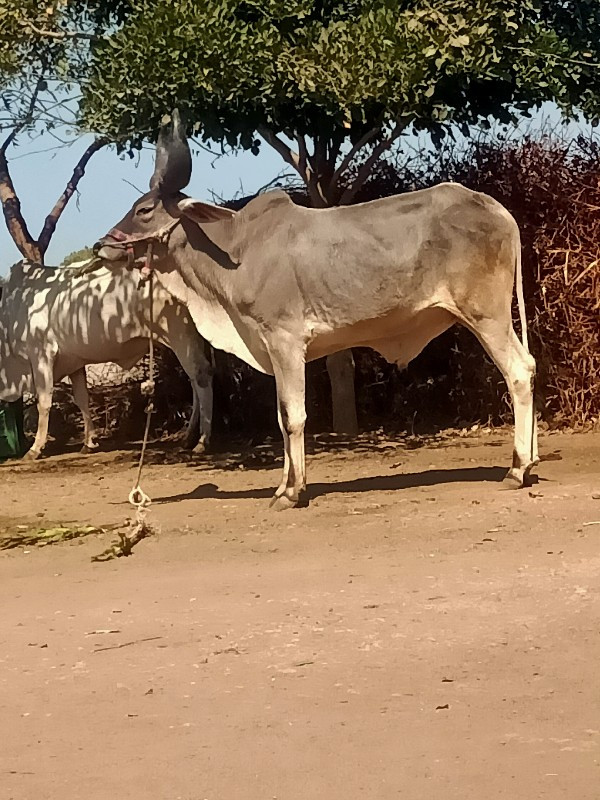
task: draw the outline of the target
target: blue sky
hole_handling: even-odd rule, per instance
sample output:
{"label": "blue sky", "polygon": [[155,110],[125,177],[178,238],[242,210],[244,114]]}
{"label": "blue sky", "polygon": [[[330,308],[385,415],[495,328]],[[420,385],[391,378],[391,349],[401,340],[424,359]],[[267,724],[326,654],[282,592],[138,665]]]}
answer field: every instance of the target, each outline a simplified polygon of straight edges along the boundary
{"label": "blue sky", "polygon": [[[146,191],[153,168],[154,149],[148,146],[136,159],[121,158],[113,148],[107,148],[93,155],[81,183],[79,199],[74,195],[59,222],[46,257],[46,264],[57,266],[70,252],[92,244],[121,218],[139,195],[130,183]],[[78,159],[91,141],[91,137],[82,137],[69,146],[50,152],[39,152],[48,146],[47,136],[30,140],[22,136],[18,148],[11,148],[8,154],[11,172],[27,223],[36,239],[45,218],[63,189]],[[194,157],[193,175],[187,193],[200,199],[211,200],[211,190],[226,200],[240,194],[250,194],[268,183],[283,171],[291,170],[270,146],[263,144],[259,156],[247,152],[225,155],[215,162],[212,155],[202,151]],[[9,266],[19,260],[20,255],[6,229],[4,220],[0,218],[0,275],[6,275]],[[560,118],[558,110],[547,103],[535,117],[534,127],[556,124]],[[581,123],[577,122],[568,127],[571,134],[581,131]]]}
{"label": "blue sky", "polygon": [[[120,219],[139,195],[127,180],[145,192],[153,169],[154,150],[150,148],[143,150],[139,158],[121,160],[114,149],[108,148],[92,156],[80,185],[80,197],[73,196],[58,224],[47,254],[46,263],[50,265],[58,264],[71,252],[93,243]],[[22,138],[19,147],[8,152],[12,178],[22,205],[24,217],[36,239],[46,215],[53,206],[71,174],[75,164],[92,139],[88,137],[79,138],[73,145],[51,152],[38,152],[48,145],[43,137],[32,140]],[[279,155],[265,144],[257,157],[248,152],[223,156],[211,167],[214,157],[202,151],[194,158],[193,177],[187,192],[201,199],[211,200],[211,190],[227,200],[240,193],[250,194],[266,184],[287,167]],[[6,229],[4,220],[0,217],[0,275],[6,274],[9,267],[21,257]]]}

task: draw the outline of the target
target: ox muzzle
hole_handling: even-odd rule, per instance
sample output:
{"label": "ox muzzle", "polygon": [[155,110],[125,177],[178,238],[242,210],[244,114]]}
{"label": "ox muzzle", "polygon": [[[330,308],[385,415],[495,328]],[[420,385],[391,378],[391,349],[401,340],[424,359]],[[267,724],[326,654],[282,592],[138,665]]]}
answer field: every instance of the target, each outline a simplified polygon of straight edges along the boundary
{"label": "ox muzzle", "polygon": [[[109,261],[126,260],[130,269],[138,261],[144,261],[141,271],[142,278],[146,280],[152,269],[155,245],[166,243],[175,227],[180,223],[180,219],[174,219],[156,231],[138,236],[127,234],[117,228],[112,228],[104,237],[94,244],[93,251],[95,256]],[[146,245],[145,251],[136,250],[136,245]]]}

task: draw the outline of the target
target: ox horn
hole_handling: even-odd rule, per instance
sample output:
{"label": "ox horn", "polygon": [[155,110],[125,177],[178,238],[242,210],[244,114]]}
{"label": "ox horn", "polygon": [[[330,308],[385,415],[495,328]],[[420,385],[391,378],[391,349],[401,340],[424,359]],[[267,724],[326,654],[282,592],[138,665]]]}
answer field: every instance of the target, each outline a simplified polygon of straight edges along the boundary
{"label": "ox horn", "polygon": [[150,190],[158,189],[161,193],[173,194],[185,188],[190,181],[192,168],[191,155],[184,127],[177,109],[172,114],[170,122],[161,127],[156,147],[155,168],[154,173],[150,181]]}

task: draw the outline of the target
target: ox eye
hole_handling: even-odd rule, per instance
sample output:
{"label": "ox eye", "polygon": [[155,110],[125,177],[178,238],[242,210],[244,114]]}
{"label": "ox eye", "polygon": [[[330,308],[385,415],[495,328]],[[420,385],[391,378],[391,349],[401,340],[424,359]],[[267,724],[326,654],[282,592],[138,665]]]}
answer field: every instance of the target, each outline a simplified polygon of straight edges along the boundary
{"label": "ox eye", "polygon": [[148,206],[146,207],[142,207],[137,209],[136,214],[141,215],[147,215],[151,213],[154,209],[154,207],[152,206]]}

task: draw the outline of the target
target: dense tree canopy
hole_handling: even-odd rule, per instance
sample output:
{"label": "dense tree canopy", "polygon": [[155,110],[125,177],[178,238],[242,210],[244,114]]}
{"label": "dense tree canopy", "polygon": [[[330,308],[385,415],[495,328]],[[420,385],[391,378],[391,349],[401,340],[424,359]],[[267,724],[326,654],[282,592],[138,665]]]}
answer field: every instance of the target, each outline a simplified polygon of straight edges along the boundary
{"label": "dense tree canopy", "polygon": [[510,108],[528,108],[545,100],[554,100],[568,113],[580,106],[593,117],[599,113],[600,78],[596,64],[600,58],[600,4],[595,0],[568,2],[532,0],[435,0],[227,0],[157,2],[153,0],[132,0],[124,24],[95,47],[92,80],[86,90],[86,121],[90,127],[120,139],[156,131],[160,118],[176,101],[184,114],[207,137],[251,148],[255,131],[263,124],[278,132],[358,139],[375,125],[395,123],[425,127],[449,121],[471,124],[491,115],[507,118]]}

